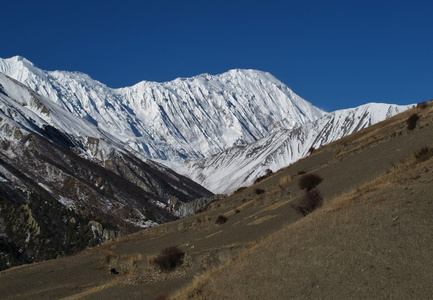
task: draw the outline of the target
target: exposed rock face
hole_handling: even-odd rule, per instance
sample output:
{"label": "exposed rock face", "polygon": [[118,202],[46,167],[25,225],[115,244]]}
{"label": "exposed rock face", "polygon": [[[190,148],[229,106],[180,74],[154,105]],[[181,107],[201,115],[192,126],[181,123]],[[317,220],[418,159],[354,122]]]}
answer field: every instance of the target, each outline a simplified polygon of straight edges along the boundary
{"label": "exposed rock face", "polygon": [[121,235],[178,218],[173,211],[172,203],[175,198],[180,204],[198,198],[211,196],[213,194],[189,179],[159,164],[139,158],[115,144],[107,143],[107,134],[98,130],[93,124],[75,117],[56,106],[50,106],[50,101],[0,73],[2,88],[0,95],[0,258],[1,269],[19,264],[53,258],[59,255],[67,255],[98,244],[107,239],[113,239]]}
{"label": "exposed rock face", "polygon": [[228,193],[244,185],[248,185],[268,170],[275,171],[308,154],[310,150],[379,121],[407,108],[387,105],[375,105],[327,114],[298,96],[269,73],[252,70],[233,70],[217,76],[206,74],[165,83],[143,82],[128,88],[112,89],[84,74],[58,71],[51,72],[40,70],[22,56],[6,60],[0,59],[0,102],[0,257],[3,266],[45,259],[78,251],[107,239],[172,220],[192,213],[212,200],[213,192]]}

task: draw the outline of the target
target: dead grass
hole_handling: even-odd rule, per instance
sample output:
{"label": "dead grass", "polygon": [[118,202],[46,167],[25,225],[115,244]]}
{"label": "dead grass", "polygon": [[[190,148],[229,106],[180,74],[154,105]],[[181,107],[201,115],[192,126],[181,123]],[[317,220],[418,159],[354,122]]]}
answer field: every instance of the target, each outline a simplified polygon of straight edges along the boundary
{"label": "dead grass", "polygon": [[247,224],[247,225],[251,226],[249,225],[256,225],[261,224],[265,222],[278,216],[279,215],[268,215],[266,216],[265,216]]}
{"label": "dead grass", "polygon": [[[312,214],[286,227],[264,240],[260,244],[245,251],[236,258],[196,279],[192,285],[176,294],[174,299],[265,299],[278,299],[282,296],[290,298],[408,298],[424,298],[431,294],[427,285],[433,278],[433,274],[424,262],[429,261],[432,248],[431,232],[428,236],[419,234],[430,232],[431,217],[425,208],[432,204],[427,193],[422,199],[407,192],[407,188],[415,183],[407,179],[404,184],[396,186],[393,182],[408,178],[428,168],[421,163],[415,163],[413,158],[368,183],[325,202],[323,206]],[[414,274],[423,274],[421,278],[406,277],[407,272]],[[411,198],[420,202],[415,207]],[[428,187],[428,181],[424,181],[423,186]]]}
{"label": "dead grass", "polygon": [[284,176],[280,178],[279,183],[280,187],[283,188],[290,182],[292,181],[293,177],[292,175],[286,175],[288,176]]}
{"label": "dead grass", "polygon": [[[73,298],[118,299],[124,297],[148,299],[171,294],[170,299],[245,299],[318,298],[420,299],[430,297],[429,285],[433,281],[430,262],[433,251],[432,222],[433,160],[417,159],[415,155],[425,142],[432,140],[433,105],[429,104],[415,111],[420,117],[415,130],[407,131],[405,121],[413,111],[349,138],[343,143],[337,142],[319,149],[311,156],[275,174],[257,185],[210,204],[207,212],[134,234],[115,242],[86,251],[83,255],[10,270],[1,273],[0,292],[5,299],[18,298],[22,295],[33,298],[63,298],[75,294]],[[302,217],[289,207],[301,199],[303,192],[299,190],[294,175],[300,170],[319,173],[325,178],[319,187],[324,196],[324,204],[306,217]],[[186,249],[183,265],[170,272],[163,272],[152,262],[162,248],[174,243]],[[219,214],[229,217],[229,222],[220,227],[213,224]],[[112,275],[107,271],[112,267],[119,271],[119,275]],[[264,189],[264,193],[256,195],[254,188]],[[28,291],[21,293],[23,281]],[[333,155],[340,150],[337,161]],[[361,164],[368,168],[357,168]]]}

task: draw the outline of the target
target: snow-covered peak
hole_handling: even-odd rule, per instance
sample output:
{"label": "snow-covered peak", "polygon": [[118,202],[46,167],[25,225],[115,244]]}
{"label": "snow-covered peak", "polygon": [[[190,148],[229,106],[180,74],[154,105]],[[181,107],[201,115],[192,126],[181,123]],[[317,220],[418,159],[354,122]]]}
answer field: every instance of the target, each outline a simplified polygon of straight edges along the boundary
{"label": "snow-covered peak", "polygon": [[60,71],[43,71],[19,58],[0,59],[0,71],[26,85],[38,93],[50,99],[68,111],[91,122],[101,129],[112,134],[145,157],[164,161],[200,158],[215,154],[237,145],[245,145],[258,140],[279,129],[290,129],[312,121],[322,116],[324,112],[299,97],[285,85],[269,73],[253,70],[236,69],[217,75],[204,74],[189,78],[179,78],[172,81],[160,83],[144,81],[130,87],[112,89],[84,74]]}
{"label": "snow-covered peak", "polygon": [[0,59],[0,72],[1,72],[25,84],[34,80],[38,78],[36,77],[46,78],[46,73],[36,67],[35,67],[33,63],[25,58],[20,56],[15,56],[8,59]]}
{"label": "snow-covered peak", "polygon": [[[355,108],[326,113],[298,96],[284,84],[269,73],[255,70],[236,69],[217,75],[203,74],[188,78],[179,78],[164,83],[143,81],[129,87],[112,89],[82,73],[74,72],[40,70],[24,58],[14,57],[9,59],[0,59],[0,71],[17,80],[44,97],[32,97],[30,92],[12,96],[34,115],[31,119],[40,123],[49,124],[74,137],[96,137],[101,144],[114,145],[144,158],[156,160],[191,178],[215,192],[229,192],[242,185],[250,183],[266,169],[276,170],[305,156],[311,147],[315,148],[387,118],[407,108],[385,104],[371,103]],[[17,93],[3,80],[5,93]],[[67,117],[71,112],[74,117]]]}

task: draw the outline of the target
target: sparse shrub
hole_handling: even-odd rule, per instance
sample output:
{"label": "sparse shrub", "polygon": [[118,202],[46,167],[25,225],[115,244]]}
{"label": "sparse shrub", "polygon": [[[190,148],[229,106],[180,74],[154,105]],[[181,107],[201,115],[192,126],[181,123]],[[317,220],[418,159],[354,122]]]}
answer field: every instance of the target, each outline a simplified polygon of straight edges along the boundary
{"label": "sparse shrub", "polygon": [[257,187],[254,191],[257,195],[261,195],[261,194],[265,193],[265,190],[258,188]]}
{"label": "sparse shrub", "polygon": [[298,171],[297,175],[302,175],[306,174],[306,171],[302,170],[301,170],[299,171]]}
{"label": "sparse shrub", "polygon": [[317,174],[312,173],[308,173],[308,174],[303,175],[299,180],[298,184],[302,191],[303,190],[309,191],[311,190],[321,183],[323,179]]}
{"label": "sparse shrub", "polygon": [[204,209],[202,208],[200,208],[196,210],[195,213],[196,214],[198,214],[204,212]]}
{"label": "sparse shrub", "polygon": [[300,212],[304,217],[313,211],[322,204],[323,200],[323,198],[321,195],[320,191],[317,189],[312,189],[314,190],[307,191],[300,203],[296,206],[292,205],[293,208]]}
{"label": "sparse shrub", "polygon": [[416,128],[417,123],[419,119],[419,116],[415,113],[411,115],[406,121],[407,129],[412,130]]}
{"label": "sparse shrub", "polygon": [[427,160],[431,158],[433,155],[433,149],[426,146],[426,147],[421,148],[419,151],[414,153],[414,155],[416,159],[418,162],[422,162]]}
{"label": "sparse shrub", "polygon": [[215,224],[219,224],[220,225],[226,223],[228,219],[226,216],[222,215],[218,215],[218,217],[216,219]]}
{"label": "sparse shrub", "polygon": [[247,189],[247,187],[243,186],[245,187],[241,187],[237,189],[234,193],[235,194],[239,193]]}
{"label": "sparse shrub", "polygon": [[313,154],[313,153],[316,149],[312,146],[311,146],[308,151],[309,155]]}
{"label": "sparse shrub", "polygon": [[417,104],[417,108],[423,109],[427,108],[428,105],[427,102],[422,102]]}
{"label": "sparse shrub", "polygon": [[183,263],[183,259],[185,254],[185,252],[181,250],[178,246],[169,246],[171,247],[164,248],[161,252],[153,261],[155,264],[159,266],[161,270],[166,271],[170,271],[175,269],[175,268]]}
{"label": "sparse shrub", "polygon": [[255,184],[267,178],[273,174],[273,171],[269,169],[268,169],[265,171],[265,175],[261,176],[255,179],[257,180],[254,181],[254,185]]}

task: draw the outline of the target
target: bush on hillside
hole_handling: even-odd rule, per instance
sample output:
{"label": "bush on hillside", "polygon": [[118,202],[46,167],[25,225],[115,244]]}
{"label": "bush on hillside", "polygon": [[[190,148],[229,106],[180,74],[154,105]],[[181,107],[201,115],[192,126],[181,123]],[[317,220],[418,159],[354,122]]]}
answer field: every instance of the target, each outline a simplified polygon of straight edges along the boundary
{"label": "bush on hillside", "polygon": [[416,128],[417,123],[419,119],[419,116],[415,113],[411,115],[406,121],[407,129],[412,130]]}
{"label": "bush on hillside", "polygon": [[422,102],[417,104],[417,108],[423,109],[427,108],[428,104],[427,102]]}
{"label": "bush on hillside", "polygon": [[237,194],[247,189],[248,188],[244,186],[239,188],[232,194]]}
{"label": "bush on hillside", "polygon": [[257,195],[261,195],[261,194],[265,193],[265,190],[258,188],[257,187],[254,191]]}
{"label": "bush on hillside", "polygon": [[175,269],[175,268],[183,263],[183,259],[185,254],[185,252],[181,250],[178,246],[169,246],[171,247],[164,248],[161,252],[153,261],[155,264],[159,266],[161,270],[166,271],[170,271]]}
{"label": "bush on hillside", "polygon": [[229,218],[223,215],[218,215],[218,217],[216,219],[215,224],[219,224],[220,225],[226,223],[228,219]]}
{"label": "bush on hillside", "polygon": [[299,205],[293,205],[291,206],[303,215],[304,217],[313,211],[322,204],[323,200],[323,198],[321,195],[320,191],[316,189],[312,189],[314,190],[307,191],[303,198],[300,202]]}
{"label": "bush on hillside", "polygon": [[267,178],[273,174],[273,171],[269,169],[268,168],[265,172],[265,175],[261,176],[257,178],[256,179],[254,182],[254,184],[258,183],[263,180]]}
{"label": "bush on hillside", "polygon": [[323,181],[322,177],[317,174],[309,173],[304,175],[299,179],[299,180],[298,184],[301,190],[304,190],[309,191],[313,189]]}
{"label": "bush on hillside", "polygon": [[418,162],[422,162],[427,160],[431,158],[433,155],[433,148],[427,147],[428,146],[421,148],[419,151],[414,153],[414,155],[416,159]]}

